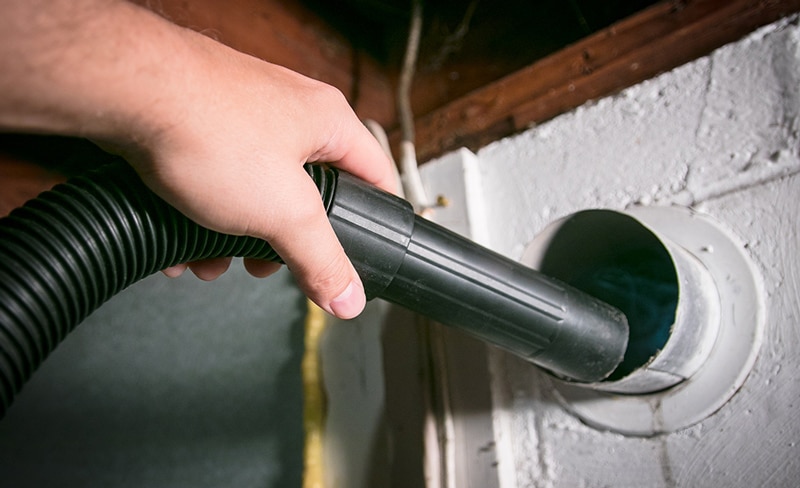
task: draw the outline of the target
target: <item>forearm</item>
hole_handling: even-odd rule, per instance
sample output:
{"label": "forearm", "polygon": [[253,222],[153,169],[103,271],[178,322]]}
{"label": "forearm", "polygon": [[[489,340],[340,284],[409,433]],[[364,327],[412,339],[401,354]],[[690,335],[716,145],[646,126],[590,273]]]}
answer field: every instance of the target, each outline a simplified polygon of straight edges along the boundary
{"label": "forearm", "polygon": [[176,64],[187,57],[180,54],[186,47],[182,30],[146,10],[122,0],[61,0],[41,1],[17,0],[6,3],[0,22],[0,130],[50,133],[81,136],[114,144],[121,144],[153,137],[158,131],[159,110],[168,110],[162,102],[178,89],[183,71]]}

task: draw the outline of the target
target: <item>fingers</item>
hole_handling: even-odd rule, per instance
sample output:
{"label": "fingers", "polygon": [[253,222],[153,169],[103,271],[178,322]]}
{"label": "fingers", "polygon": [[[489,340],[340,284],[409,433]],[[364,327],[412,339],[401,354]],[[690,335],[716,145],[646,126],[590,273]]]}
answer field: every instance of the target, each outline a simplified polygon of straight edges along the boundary
{"label": "fingers", "polygon": [[214,258],[179,264],[171,267],[165,268],[162,273],[171,278],[176,278],[181,276],[188,267],[200,279],[206,281],[211,281],[217,278],[229,269],[232,259],[229,257]]}
{"label": "fingers", "polygon": [[[334,90],[325,92],[331,101],[329,114],[334,115],[333,119],[322,119],[328,124],[320,133],[330,134],[323,142],[320,149],[311,156],[310,161],[318,161],[327,163],[352,174],[391,193],[398,193],[397,181],[391,160],[377,140],[368,129],[358,118],[339,91]],[[334,134],[330,135],[333,129]]]}
{"label": "fingers", "polygon": [[298,167],[297,171],[288,176],[284,184],[294,192],[289,203],[292,212],[282,212],[282,223],[267,239],[285,262],[294,275],[299,286],[310,299],[329,313],[343,319],[350,319],[360,314],[366,303],[363,286],[358,275],[343,250],[329,222],[317,189],[302,169]]}
{"label": "fingers", "polygon": [[359,279],[353,279],[340,294],[331,301],[329,312],[342,319],[349,319],[357,316],[364,310],[366,303],[365,292],[362,284]]}
{"label": "fingers", "polygon": [[243,261],[244,266],[248,273],[257,278],[265,278],[277,272],[282,266],[280,263],[266,260],[245,258]]}
{"label": "fingers", "polygon": [[[227,271],[232,260],[231,258],[214,258],[175,265],[162,270],[163,274],[170,278],[178,278],[184,273],[186,269],[191,269],[194,274],[199,278],[205,281],[212,281]],[[248,273],[257,278],[265,278],[277,272],[282,267],[281,263],[259,259],[245,258],[243,261],[244,266]]]}
{"label": "fingers", "polygon": [[391,161],[377,141],[364,125],[358,121],[349,128],[349,134],[339,142],[345,148],[340,157],[336,159],[333,165],[351,173],[372,184],[388,192],[397,193],[397,182]]}
{"label": "fingers", "polygon": [[163,274],[170,278],[177,278],[181,276],[185,271],[188,267],[188,263],[184,263],[166,268],[162,270]]}
{"label": "fingers", "polygon": [[216,258],[208,259],[192,262],[188,264],[189,268],[200,279],[206,281],[212,281],[227,271],[233,259],[229,257],[223,257],[221,258]]}

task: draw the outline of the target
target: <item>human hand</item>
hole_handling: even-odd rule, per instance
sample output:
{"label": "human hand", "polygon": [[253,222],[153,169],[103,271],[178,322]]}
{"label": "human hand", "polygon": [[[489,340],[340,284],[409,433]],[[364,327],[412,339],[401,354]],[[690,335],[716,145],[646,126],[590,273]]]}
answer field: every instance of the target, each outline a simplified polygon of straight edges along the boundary
{"label": "human hand", "polygon": [[[351,318],[361,312],[365,301],[362,283],[343,251],[327,219],[317,189],[302,167],[305,162],[326,162],[390,191],[395,183],[387,156],[355,115],[340,92],[327,85],[238,52],[193,31],[179,27],[141,7],[122,0],[54,0],[46,3],[17,1],[10,3],[0,21],[0,50],[0,130],[61,134],[86,137],[127,158],[151,189],[198,224],[223,233],[253,236],[267,240],[292,270],[300,287],[318,306],[341,318]],[[222,259],[189,264],[200,278],[211,279],[225,270],[229,261]],[[246,267],[254,275],[265,276],[277,269],[277,264],[247,260]],[[165,271],[177,275],[183,266]]]}
{"label": "human hand", "polygon": [[[396,187],[389,160],[367,129],[362,125],[338,90],[285,69],[238,53],[187,31],[201,47],[184,73],[192,73],[180,96],[165,103],[171,108],[154,111],[154,130],[144,146],[127,146],[120,149],[150,187],[172,205],[203,226],[229,234],[254,236],[267,240],[287,264],[307,296],[331,314],[350,319],[362,311],[365,302],[363,286],[330,227],[317,189],[302,167],[307,162],[326,162],[392,192]],[[188,267],[201,279],[214,279],[229,267],[229,257],[183,264],[164,271],[169,276],[177,276]],[[268,276],[281,266],[274,262],[245,259],[245,267],[254,276]]]}

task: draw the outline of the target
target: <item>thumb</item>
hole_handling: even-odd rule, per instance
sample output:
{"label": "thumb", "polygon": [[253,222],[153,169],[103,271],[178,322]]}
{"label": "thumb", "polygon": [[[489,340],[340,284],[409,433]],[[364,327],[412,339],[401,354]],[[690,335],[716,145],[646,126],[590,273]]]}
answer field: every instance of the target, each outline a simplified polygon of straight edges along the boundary
{"label": "thumb", "polygon": [[356,271],[347,257],[330,224],[318,191],[305,173],[301,171],[299,180],[294,184],[286,185],[287,188],[294,188],[291,206],[281,220],[282,224],[280,228],[272,232],[268,240],[287,265],[306,296],[330,314],[342,319],[352,319],[363,311],[366,301],[363,285]]}

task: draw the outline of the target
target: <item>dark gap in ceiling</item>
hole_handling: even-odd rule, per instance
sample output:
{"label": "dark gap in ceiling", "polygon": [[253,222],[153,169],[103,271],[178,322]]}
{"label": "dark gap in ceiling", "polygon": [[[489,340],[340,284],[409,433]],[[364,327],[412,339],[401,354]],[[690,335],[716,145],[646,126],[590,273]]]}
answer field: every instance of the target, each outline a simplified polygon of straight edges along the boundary
{"label": "dark gap in ceiling", "polygon": [[[424,27],[418,68],[421,73],[445,69],[450,64],[480,63],[490,70],[510,72],[556,51],[590,34],[608,26],[657,2],[651,0],[423,0]],[[368,53],[390,70],[395,69],[399,65],[405,46],[411,8],[411,0],[343,0],[336,2],[321,0],[301,0],[349,39],[355,47]]]}

